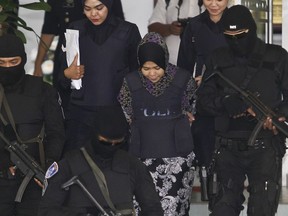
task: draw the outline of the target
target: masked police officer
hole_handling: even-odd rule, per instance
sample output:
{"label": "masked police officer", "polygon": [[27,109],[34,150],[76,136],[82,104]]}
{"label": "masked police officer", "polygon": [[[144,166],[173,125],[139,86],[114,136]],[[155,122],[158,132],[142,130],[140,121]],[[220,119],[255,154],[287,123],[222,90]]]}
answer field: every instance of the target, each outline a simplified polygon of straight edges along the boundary
{"label": "masked police officer", "polygon": [[[101,114],[95,120],[91,141],[87,142],[81,149],[71,151],[65,155],[64,159],[60,161],[59,168],[51,172],[48,170],[46,175],[48,182],[48,186],[42,199],[39,216],[49,215],[58,216],[67,215],[72,216],[97,215],[101,212],[97,206],[87,197],[87,193],[80,188],[79,185],[71,185],[68,191],[60,188],[65,187],[65,183],[74,176],[77,176],[80,181],[94,198],[106,212],[114,211],[114,213],[121,213],[121,215],[132,215],[133,209],[133,196],[135,195],[137,201],[139,202],[144,215],[151,216],[162,216],[163,212],[160,203],[160,199],[156,192],[155,187],[150,174],[143,163],[135,157],[130,156],[127,152],[121,149],[126,142],[128,126],[121,107],[117,106],[111,106],[107,107],[102,107]],[[99,175],[103,175],[103,181],[97,179]],[[108,192],[102,190],[100,186],[106,187]]]}
{"label": "masked police officer", "polygon": [[[257,37],[256,24],[249,10],[245,6],[238,5],[229,8],[223,18],[224,32],[228,47],[217,49],[212,55],[207,67],[202,87],[199,93],[198,111],[215,115],[215,126],[217,134],[216,142],[217,152],[215,159],[214,190],[215,194],[210,202],[211,215],[216,216],[221,215],[238,216],[243,208],[242,204],[245,199],[243,195],[244,183],[247,175],[249,184],[248,188],[249,196],[247,214],[251,216],[273,216],[277,210],[281,181],[281,168],[282,158],[285,152],[285,138],[273,124],[271,118],[263,118],[263,125],[258,132],[254,130],[259,116],[254,106],[248,103],[226,82],[218,75],[211,76],[216,70],[242,89],[255,93],[261,101],[277,113],[280,117],[274,121],[284,121],[288,113],[288,54],[281,46],[266,44]],[[254,134],[256,139],[251,139],[248,146],[248,141]],[[215,181],[218,176],[218,186]]]}
{"label": "masked police officer", "polygon": [[[44,168],[60,158],[64,142],[64,130],[62,114],[60,107],[57,100],[57,93],[49,84],[45,83],[39,78],[25,74],[24,66],[26,62],[26,55],[22,41],[17,36],[7,34],[0,37],[0,94],[1,98],[0,127],[1,134],[11,141],[15,139],[24,147],[26,152],[36,160]],[[24,192],[21,202],[14,202],[15,196],[24,177],[22,172],[17,168],[18,164],[13,164],[10,160],[9,152],[4,148],[5,144],[1,138],[0,153],[0,211],[2,216],[12,216],[29,215],[33,216],[37,215],[38,204],[41,198],[41,187],[32,179],[29,183]]]}

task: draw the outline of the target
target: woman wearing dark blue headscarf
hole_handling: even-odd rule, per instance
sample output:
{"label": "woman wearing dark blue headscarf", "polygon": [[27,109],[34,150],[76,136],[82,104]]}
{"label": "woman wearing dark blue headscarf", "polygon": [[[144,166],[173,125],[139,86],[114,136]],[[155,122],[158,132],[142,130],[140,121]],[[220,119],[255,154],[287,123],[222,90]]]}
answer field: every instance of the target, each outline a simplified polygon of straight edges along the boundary
{"label": "woman wearing dark blue headscarf", "polygon": [[74,22],[70,26],[71,29],[79,30],[80,62],[79,67],[76,63],[78,56],[75,57],[75,61],[64,70],[63,87],[70,88],[71,84],[71,80],[82,80],[82,87],[79,89],[72,88],[68,113],[66,117],[67,121],[67,141],[66,150],[76,148],[82,145],[90,134],[89,127],[92,123],[93,117],[98,114],[99,107],[119,105],[117,98],[124,76],[129,72],[138,68],[137,59],[137,47],[141,38],[139,31],[136,25],[128,22],[116,17],[110,10],[113,5],[114,0],[85,0],[83,3],[83,8],[86,19]]}

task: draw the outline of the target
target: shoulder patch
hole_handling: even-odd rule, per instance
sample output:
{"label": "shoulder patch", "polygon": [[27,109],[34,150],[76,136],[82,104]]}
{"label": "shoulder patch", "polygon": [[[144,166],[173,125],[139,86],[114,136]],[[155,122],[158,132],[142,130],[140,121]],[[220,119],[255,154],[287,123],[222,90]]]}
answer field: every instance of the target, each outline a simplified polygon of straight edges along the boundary
{"label": "shoulder patch", "polygon": [[46,179],[48,179],[55,175],[58,171],[58,164],[56,162],[52,162],[54,163],[47,169],[45,176]]}

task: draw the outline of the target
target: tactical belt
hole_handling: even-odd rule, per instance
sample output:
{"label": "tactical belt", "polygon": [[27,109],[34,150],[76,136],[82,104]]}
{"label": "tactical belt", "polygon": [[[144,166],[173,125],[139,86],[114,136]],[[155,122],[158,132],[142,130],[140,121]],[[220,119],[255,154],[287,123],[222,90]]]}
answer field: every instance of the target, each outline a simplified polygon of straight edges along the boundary
{"label": "tactical belt", "polygon": [[264,149],[271,145],[272,140],[270,139],[256,139],[253,146],[248,146],[248,140],[246,139],[231,139],[217,136],[216,139],[216,146],[227,149],[237,151],[246,151],[251,150]]}

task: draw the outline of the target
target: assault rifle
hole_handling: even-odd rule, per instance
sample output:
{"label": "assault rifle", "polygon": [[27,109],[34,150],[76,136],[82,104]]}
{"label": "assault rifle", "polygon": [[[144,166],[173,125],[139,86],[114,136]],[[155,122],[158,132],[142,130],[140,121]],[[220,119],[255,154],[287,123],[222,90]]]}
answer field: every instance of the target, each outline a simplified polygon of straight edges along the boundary
{"label": "assault rifle", "polygon": [[79,186],[83,191],[85,194],[92,202],[101,212],[101,216],[117,216],[120,214],[116,214],[113,212],[111,210],[109,215],[98,202],[83,184],[79,179],[78,176],[74,176],[69,180],[63,184],[62,184],[61,188],[67,190],[69,189],[69,187],[75,184]]}
{"label": "assault rifle", "polygon": [[15,202],[21,202],[24,192],[29,182],[32,178],[36,178],[37,179],[43,184],[45,177],[45,173],[39,164],[25,151],[24,146],[20,144],[16,141],[10,141],[4,136],[2,132],[0,132],[0,136],[3,141],[3,142],[0,142],[0,147],[5,149],[9,151],[10,155],[10,159],[11,161],[25,176],[18,190],[15,198]]}
{"label": "assault rifle", "polygon": [[274,126],[287,137],[288,137],[288,127],[286,122],[281,122],[278,120],[279,116],[272,110],[261,101],[258,97],[258,95],[256,95],[247,90],[246,91],[242,89],[236,85],[230,80],[226,77],[220,72],[216,70],[208,79],[212,76],[216,74],[228,84],[242,96],[243,100],[247,102],[252,108],[256,115],[255,117],[258,121],[258,122],[251,135],[248,141],[248,146],[253,146],[255,142],[256,138],[262,127],[267,117],[270,117]]}

